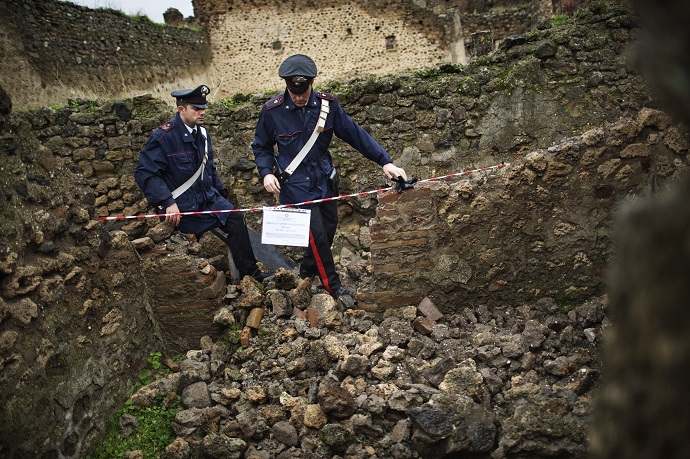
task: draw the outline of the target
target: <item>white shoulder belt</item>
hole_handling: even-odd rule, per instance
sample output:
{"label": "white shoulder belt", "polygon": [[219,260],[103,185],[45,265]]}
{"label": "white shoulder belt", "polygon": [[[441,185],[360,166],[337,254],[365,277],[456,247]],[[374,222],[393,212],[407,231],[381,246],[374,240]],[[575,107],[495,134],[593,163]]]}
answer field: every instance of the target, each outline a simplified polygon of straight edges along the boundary
{"label": "white shoulder belt", "polygon": [[321,99],[321,105],[319,119],[311,136],[300,151],[287,167],[283,173],[283,178],[289,177],[296,169],[307,155],[312,148],[319,134],[324,130],[327,116],[329,112],[329,102],[325,99]]}
{"label": "white shoulder belt", "polygon": [[199,127],[201,134],[204,138],[205,142],[204,155],[202,163],[195,173],[184,183],[174,190],[172,194],[173,199],[175,199],[181,195],[189,189],[199,176],[202,176],[203,181],[203,172],[205,168],[205,165],[208,159],[208,141],[206,133],[206,129],[203,127]]}

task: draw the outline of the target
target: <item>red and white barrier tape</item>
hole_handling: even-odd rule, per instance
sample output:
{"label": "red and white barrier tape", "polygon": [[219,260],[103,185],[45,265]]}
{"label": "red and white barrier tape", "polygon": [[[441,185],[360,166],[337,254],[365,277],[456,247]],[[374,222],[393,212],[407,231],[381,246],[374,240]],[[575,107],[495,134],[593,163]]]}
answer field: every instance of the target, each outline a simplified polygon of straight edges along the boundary
{"label": "red and white barrier tape", "polygon": [[[152,214],[121,216],[99,217],[97,221],[107,221],[131,219],[142,219],[156,217],[165,217],[171,215],[178,215],[182,216],[234,212],[244,212],[259,211],[265,209],[277,209],[301,206],[336,200],[346,199],[354,197],[380,193],[392,190],[394,186],[351,194],[301,202],[293,204],[286,204],[274,206],[265,206],[239,209],[223,210],[194,211],[169,214],[164,213],[160,214]],[[510,163],[503,163],[492,166],[479,168],[427,179],[419,180],[415,183],[421,183],[433,181],[480,172],[507,167]]]}

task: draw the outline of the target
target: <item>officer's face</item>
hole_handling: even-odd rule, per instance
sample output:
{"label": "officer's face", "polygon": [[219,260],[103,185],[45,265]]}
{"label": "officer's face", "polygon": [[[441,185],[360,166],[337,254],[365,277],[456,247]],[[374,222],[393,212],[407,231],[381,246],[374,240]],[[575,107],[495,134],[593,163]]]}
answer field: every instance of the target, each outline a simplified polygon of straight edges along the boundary
{"label": "officer's face", "polygon": [[298,107],[302,107],[306,105],[309,99],[309,98],[311,91],[311,83],[307,91],[300,95],[297,95],[291,92],[288,87],[288,92],[292,100],[295,104]]}
{"label": "officer's face", "polygon": [[203,125],[204,123],[205,109],[201,109],[196,107],[192,105],[186,105],[184,106],[178,106],[178,110],[180,117],[185,124],[192,127],[196,125]]}

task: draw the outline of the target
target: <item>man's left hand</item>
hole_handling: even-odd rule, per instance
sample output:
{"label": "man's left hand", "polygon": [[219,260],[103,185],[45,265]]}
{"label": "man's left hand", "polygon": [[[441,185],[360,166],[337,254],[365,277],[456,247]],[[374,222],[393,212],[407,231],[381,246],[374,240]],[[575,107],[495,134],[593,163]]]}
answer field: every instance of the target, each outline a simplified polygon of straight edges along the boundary
{"label": "man's left hand", "polygon": [[391,178],[403,177],[403,179],[407,180],[407,175],[403,169],[396,166],[392,163],[389,163],[383,166],[383,170],[389,180]]}
{"label": "man's left hand", "polygon": [[273,194],[278,194],[281,188],[280,183],[277,177],[273,174],[267,174],[263,180],[263,184],[266,191]]}
{"label": "man's left hand", "polygon": [[179,225],[181,219],[181,215],[179,215],[180,211],[177,204],[173,202],[173,204],[167,207],[166,212],[165,222],[171,225],[173,228]]}

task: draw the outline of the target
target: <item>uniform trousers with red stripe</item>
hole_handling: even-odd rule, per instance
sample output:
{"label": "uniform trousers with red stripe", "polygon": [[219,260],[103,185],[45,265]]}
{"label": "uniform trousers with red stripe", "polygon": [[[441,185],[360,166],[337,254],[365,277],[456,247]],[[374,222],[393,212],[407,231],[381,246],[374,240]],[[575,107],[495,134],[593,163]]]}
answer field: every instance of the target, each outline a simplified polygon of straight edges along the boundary
{"label": "uniform trousers with red stripe", "polygon": [[300,268],[300,277],[309,277],[318,275],[325,289],[330,293],[336,292],[341,286],[340,277],[336,271],[331,248],[337,228],[338,220],[338,205],[336,201],[326,201],[309,208],[311,212],[310,219],[309,244],[305,252]]}

